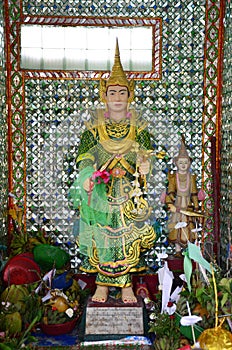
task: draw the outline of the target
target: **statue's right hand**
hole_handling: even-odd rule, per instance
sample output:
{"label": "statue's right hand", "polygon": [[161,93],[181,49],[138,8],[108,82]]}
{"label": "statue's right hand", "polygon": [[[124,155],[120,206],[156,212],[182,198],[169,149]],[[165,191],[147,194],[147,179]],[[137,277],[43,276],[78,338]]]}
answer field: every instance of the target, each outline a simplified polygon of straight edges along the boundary
{"label": "statue's right hand", "polygon": [[85,191],[90,192],[91,192],[94,186],[94,183],[92,179],[91,178],[87,178],[83,183],[83,187]]}
{"label": "statue's right hand", "polygon": [[172,204],[168,204],[168,208],[170,212],[171,211],[173,213],[177,212],[176,211],[176,207]]}

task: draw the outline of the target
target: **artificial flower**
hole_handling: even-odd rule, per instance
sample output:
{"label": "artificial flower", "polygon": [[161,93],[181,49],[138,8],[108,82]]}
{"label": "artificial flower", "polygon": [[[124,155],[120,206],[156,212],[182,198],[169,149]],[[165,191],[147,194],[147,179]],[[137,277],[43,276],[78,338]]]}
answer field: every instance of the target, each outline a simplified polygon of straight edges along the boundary
{"label": "artificial flower", "polygon": [[110,173],[108,171],[104,170],[102,171],[98,170],[96,171],[92,174],[92,178],[93,180],[97,180],[98,185],[99,184],[103,182],[105,183],[105,184],[109,182],[110,178]]}
{"label": "artificial flower", "polygon": [[153,313],[149,315],[149,317],[152,321],[153,320],[157,319],[157,315],[156,315]]}
{"label": "artificial flower", "polygon": [[187,226],[187,223],[185,222],[179,222],[175,225],[175,229],[178,229],[183,228]]}
{"label": "artificial flower", "polygon": [[193,315],[188,315],[190,316],[183,316],[180,321],[181,325],[184,326],[191,326],[198,322],[202,320],[202,317]]}
{"label": "artificial flower", "polygon": [[65,312],[70,318],[72,318],[74,314],[74,310],[72,308],[68,308]]}
{"label": "artificial flower", "polygon": [[202,227],[201,226],[197,228],[196,226],[196,228],[191,230],[193,232],[198,232],[202,231]]}
{"label": "artificial flower", "polygon": [[171,301],[170,300],[167,304],[167,306],[165,310],[165,312],[169,314],[170,316],[174,314],[176,310],[176,304],[175,304]]}

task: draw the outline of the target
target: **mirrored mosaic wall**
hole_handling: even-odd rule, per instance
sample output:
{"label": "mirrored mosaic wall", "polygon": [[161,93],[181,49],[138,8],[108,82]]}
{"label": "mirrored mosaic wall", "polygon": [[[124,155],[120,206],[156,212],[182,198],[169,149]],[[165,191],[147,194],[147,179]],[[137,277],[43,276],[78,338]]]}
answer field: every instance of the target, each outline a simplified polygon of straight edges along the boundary
{"label": "mirrored mosaic wall", "polygon": [[1,245],[6,245],[7,237],[6,223],[7,213],[7,206],[8,190],[7,192],[8,184],[8,170],[6,149],[7,137],[7,128],[6,105],[6,92],[5,83],[6,85],[5,76],[5,65],[4,42],[4,25],[3,6],[1,2],[0,7],[0,97],[0,158],[0,211],[0,239]]}
{"label": "mirrored mosaic wall", "polygon": [[[157,1],[151,0],[111,0],[113,1],[101,0],[96,1],[94,0],[81,0],[77,1],[67,0],[60,1],[54,0],[36,0],[38,1],[30,0],[24,1],[23,2],[23,12],[32,15],[57,16],[100,16],[107,16],[111,17],[115,16],[130,17],[155,17],[153,16],[170,18],[170,22],[175,20],[175,14],[177,11],[177,16],[178,22],[188,19],[192,21],[192,15],[196,15],[200,7],[201,11],[205,5],[205,0],[190,1],[188,0],[186,2],[179,0],[174,0],[170,1],[166,0],[161,0]],[[187,18],[183,15],[183,8],[187,9],[184,12],[188,12],[189,16]],[[174,17],[170,17],[170,15],[174,15]]]}
{"label": "mirrored mosaic wall", "polygon": [[228,258],[232,259],[232,252],[229,248],[229,244],[231,244],[232,216],[232,117],[231,119],[232,113],[232,59],[231,55],[232,49],[232,5],[230,1],[226,1],[226,7],[224,24],[225,22],[225,34],[223,70],[223,102],[222,125],[222,138],[221,161],[221,238],[221,258],[225,267]]}
{"label": "mirrored mosaic wall", "polygon": [[[212,155],[211,138],[216,136],[218,141],[219,110],[220,82],[221,37],[220,24],[222,11],[220,1],[133,1],[87,1],[75,2],[71,1],[32,0],[28,1],[5,0],[6,11],[7,37],[9,52],[7,65],[8,73],[7,79],[9,96],[7,100],[9,112],[9,139],[12,150],[9,154],[9,188],[15,195],[17,204],[23,207],[28,230],[37,231],[39,224],[50,234],[56,234],[59,242],[75,255],[76,247],[74,243],[69,243],[72,235],[71,229],[74,213],[70,207],[67,198],[68,189],[76,174],[74,159],[80,136],[84,127],[84,120],[88,118],[86,111],[99,105],[99,83],[96,79],[98,72],[87,79],[83,72],[63,71],[26,71],[20,70],[19,28],[21,24],[30,23],[52,25],[60,25],[63,21],[67,24],[77,25],[85,15],[93,25],[120,20],[141,22],[159,17],[162,21],[162,75],[160,80],[136,80],[136,95],[134,106],[139,109],[145,109],[144,113],[149,125],[155,148],[167,148],[167,158],[163,161],[154,161],[154,170],[150,183],[150,198],[154,207],[153,221],[158,218],[165,224],[167,216],[158,198],[164,189],[168,170],[173,167],[171,160],[178,150],[181,134],[184,134],[190,155],[193,159],[192,170],[198,174],[198,187],[203,186],[206,193],[203,209],[209,214],[204,231],[207,237],[214,243],[214,205],[211,156]],[[166,239],[165,231],[161,238],[161,245]],[[73,263],[75,268],[80,261],[74,258]],[[156,250],[161,249],[157,243]]]}
{"label": "mirrored mosaic wall", "polygon": [[[203,54],[205,19],[205,9],[204,2],[186,1],[167,2],[137,1],[133,2],[111,1],[110,7],[105,1],[81,1],[78,6],[68,8],[68,3],[37,2],[32,7],[28,1],[23,10],[31,14],[56,15],[136,16],[162,17],[163,22],[162,35],[162,79],[157,81],[136,81],[134,107],[144,109],[143,113],[148,121],[154,145],[157,149],[165,148],[167,152],[167,159],[155,161],[152,177],[150,181],[150,197],[154,210],[153,221],[158,219],[165,225],[167,215],[160,201],[160,196],[165,187],[168,170],[173,168],[172,159],[178,152],[181,134],[185,136],[190,155],[193,159],[192,170],[198,174],[198,186],[201,187],[202,147],[203,80],[203,71],[204,65]],[[75,214],[70,207],[67,196],[69,187],[76,175],[75,166],[75,156],[82,131],[84,127],[84,122],[87,117],[86,109],[98,107],[99,103],[99,81],[82,81],[71,79],[33,79],[26,79],[25,86],[27,149],[27,217],[29,226],[33,231],[40,225],[48,232],[56,233],[59,242],[69,246],[74,257],[76,248],[72,243],[72,227]],[[165,230],[156,249],[160,250],[162,245],[166,240]],[[74,267],[79,264],[78,258],[73,257]]]}

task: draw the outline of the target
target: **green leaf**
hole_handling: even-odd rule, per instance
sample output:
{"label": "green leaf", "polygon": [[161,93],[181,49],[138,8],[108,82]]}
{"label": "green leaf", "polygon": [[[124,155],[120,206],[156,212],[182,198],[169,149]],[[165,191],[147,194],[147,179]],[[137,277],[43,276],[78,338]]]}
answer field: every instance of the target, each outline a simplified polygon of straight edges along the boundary
{"label": "green leaf", "polygon": [[226,292],[222,294],[224,295],[223,296],[221,302],[221,307],[223,307],[227,301],[228,299],[229,294]]}
{"label": "green leaf", "polygon": [[3,350],[12,350],[12,348],[2,343],[0,343],[0,349]]}

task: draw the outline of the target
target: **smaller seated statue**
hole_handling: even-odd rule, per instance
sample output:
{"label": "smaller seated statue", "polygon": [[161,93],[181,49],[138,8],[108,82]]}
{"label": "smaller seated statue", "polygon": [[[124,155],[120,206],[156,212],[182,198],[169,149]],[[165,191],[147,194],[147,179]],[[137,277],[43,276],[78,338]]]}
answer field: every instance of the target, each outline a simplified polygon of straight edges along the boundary
{"label": "smaller seated statue", "polygon": [[199,211],[198,191],[196,181],[196,175],[191,173],[190,170],[191,160],[185,146],[184,140],[182,138],[179,154],[173,159],[177,169],[174,173],[169,172],[168,177],[168,187],[165,202],[171,214],[168,221],[168,239],[170,243],[175,245],[175,257],[181,257],[182,255],[181,250],[187,246],[188,241],[194,243],[197,237],[196,229],[196,223],[197,211]]}

